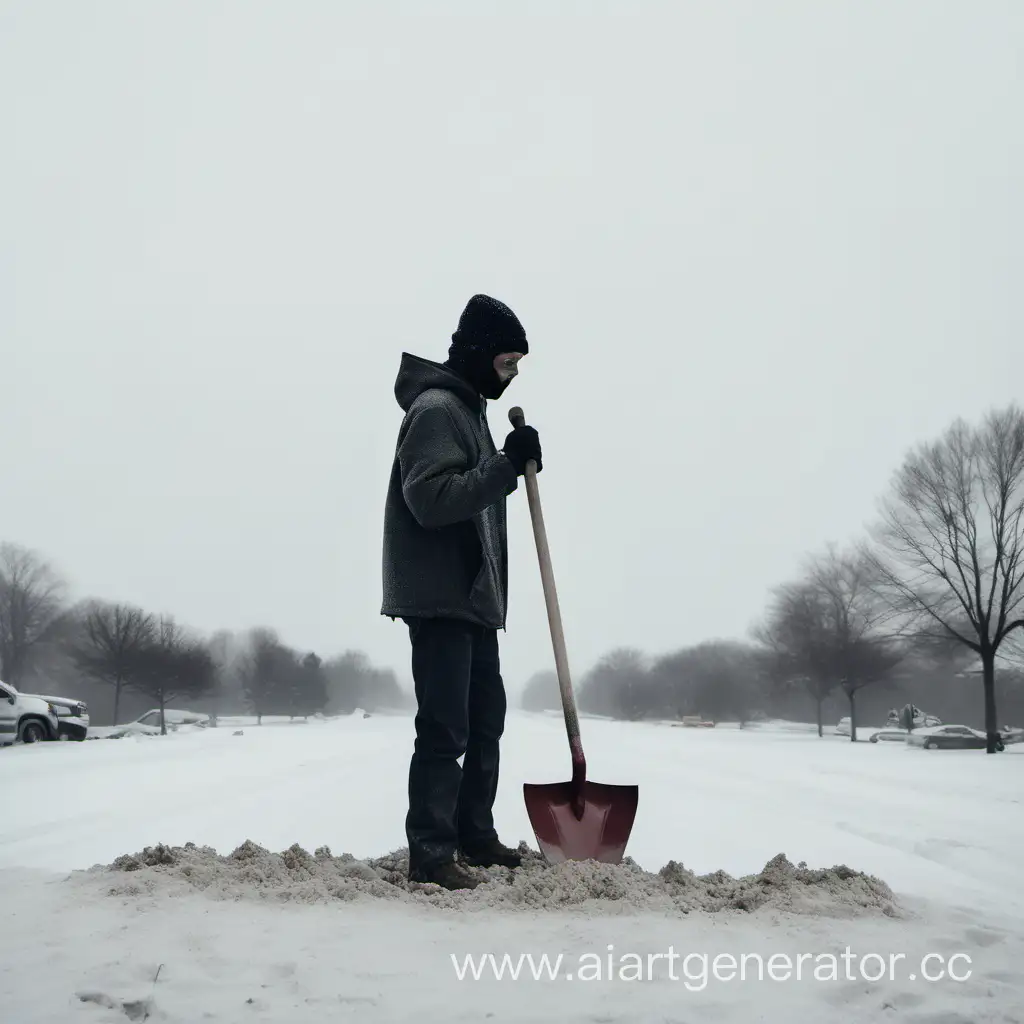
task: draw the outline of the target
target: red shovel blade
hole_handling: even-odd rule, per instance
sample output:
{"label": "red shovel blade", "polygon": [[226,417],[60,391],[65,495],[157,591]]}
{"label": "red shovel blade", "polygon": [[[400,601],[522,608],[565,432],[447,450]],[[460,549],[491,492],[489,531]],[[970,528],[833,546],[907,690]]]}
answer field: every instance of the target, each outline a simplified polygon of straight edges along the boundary
{"label": "red shovel blade", "polygon": [[634,785],[611,785],[586,781],[582,784],[583,814],[578,818],[573,806],[574,785],[570,782],[546,784],[524,784],[524,796],[528,814],[542,853],[550,864],[570,860],[592,860],[614,864],[620,863],[634,823],[638,802],[638,787]]}

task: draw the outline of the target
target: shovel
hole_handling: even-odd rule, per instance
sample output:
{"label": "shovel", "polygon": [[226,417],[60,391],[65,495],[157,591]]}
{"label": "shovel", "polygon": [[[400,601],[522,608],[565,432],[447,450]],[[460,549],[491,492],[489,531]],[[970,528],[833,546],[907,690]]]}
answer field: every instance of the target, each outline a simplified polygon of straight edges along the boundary
{"label": "shovel", "polygon": [[[593,782],[586,779],[586,764],[569,670],[555,584],[538,490],[536,462],[529,460],[525,468],[525,480],[542,581],[572,764],[571,781],[542,784],[524,783],[524,797],[529,818],[542,852],[550,864],[570,860],[593,860],[606,863],[620,863],[634,823],[638,801],[638,787],[634,785],[613,785]],[[508,414],[514,428],[525,424],[523,409],[516,406]]]}

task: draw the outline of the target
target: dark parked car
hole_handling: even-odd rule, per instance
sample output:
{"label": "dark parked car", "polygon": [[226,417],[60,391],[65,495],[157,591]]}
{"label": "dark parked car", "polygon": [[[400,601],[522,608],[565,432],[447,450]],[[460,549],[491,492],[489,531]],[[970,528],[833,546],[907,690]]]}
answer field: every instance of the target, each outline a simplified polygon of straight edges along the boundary
{"label": "dark parked car", "polygon": [[987,745],[987,738],[984,732],[962,725],[944,725],[936,727],[912,731],[907,738],[907,744],[922,747],[927,750],[936,749],[985,749]]}

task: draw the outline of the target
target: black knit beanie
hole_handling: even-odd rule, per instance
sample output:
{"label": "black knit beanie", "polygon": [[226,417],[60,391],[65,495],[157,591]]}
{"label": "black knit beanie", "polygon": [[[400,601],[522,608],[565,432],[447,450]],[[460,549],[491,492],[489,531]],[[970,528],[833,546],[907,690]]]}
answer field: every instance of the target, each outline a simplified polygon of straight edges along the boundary
{"label": "black knit beanie", "polygon": [[449,350],[449,357],[445,365],[461,375],[486,398],[495,399],[501,395],[512,379],[501,382],[493,366],[494,357],[503,352],[528,353],[528,342],[522,325],[510,308],[498,300],[478,293],[470,299],[461,316]]}

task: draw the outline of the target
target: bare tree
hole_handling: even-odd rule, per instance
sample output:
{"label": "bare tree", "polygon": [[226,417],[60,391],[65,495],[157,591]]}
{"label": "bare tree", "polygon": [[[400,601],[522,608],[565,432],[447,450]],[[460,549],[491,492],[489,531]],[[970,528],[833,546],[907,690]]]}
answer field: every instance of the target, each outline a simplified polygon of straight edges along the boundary
{"label": "bare tree", "polygon": [[33,648],[45,640],[61,615],[65,597],[65,582],[38,553],[15,544],[0,543],[0,676],[17,689],[26,673]]}
{"label": "bare tree", "polygon": [[648,680],[648,670],[645,657],[641,651],[631,648],[618,648],[603,656],[581,681],[579,703],[581,709],[592,713],[605,714],[628,720],[638,720],[646,714],[645,684]]}
{"label": "bare tree", "polygon": [[821,598],[822,615],[818,623],[824,632],[820,640],[850,704],[851,742],[856,742],[856,693],[865,687],[889,679],[906,652],[892,639],[889,610],[885,602],[879,598],[874,563],[859,550],[840,552],[831,545],[824,554],[814,559],[810,565],[808,581]]}
{"label": "bare tree", "polygon": [[873,562],[858,550],[840,551],[832,544],[823,553],[809,559],[803,578],[777,589],[768,617],[756,634],[772,655],[777,682],[785,686],[802,684],[816,701],[818,734],[823,735],[822,702],[837,685],[842,689],[850,702],[851,741],[856,741],[856,694],[865,687],[888,678],[903,657],[903,650],[891,639],[888,606],[878,597]]}
{"label": "bare tree", "polygon": [[133,660],[138,652],[154,640],[157,624],[154,616],[133,605],[116,603],[90,602],[82,619],[80,639],[71,648],[72,657],[80,670],[93,678],[114,687],[113,724],[118,725],[120,701],[123,689],[128,684]]}
{"label": "bare tree", "polygon": [[373,673],[373,668],[367,655],[360,651],[350,650],[329,660],[325,666],[329,697],[328,704],[328,711],[335,714],[349,714],[359,706],[365,706],[365,695],[368,694]]}
{"label": "bare tree", "polygon": [[1007,636],[1004,643],[997,656],[1002,658],[1011,668],[1018,669],[1024,666],[1024,629],[1019,629]]}
{"label": "bare tree", "polygon": [[896,475],[870,550],[883,593],[907,636],[945,642],[952,638],[974,652],[981,660],[988,753],[1000,750],[995,690],[995,665],[1002,645],[1024,626],[1024,413],[1015,404],[990,413],[977,428],[958,419],[939,440],[921,445],[908,455]]}
{"label": "bare tree", "polygon": [[746,723],[761,701],[760,669],[754,648],[734,640],[711,640],[663,656],[654,662],[650,672],[649,699],[652,712],[665,711],[681,716],[698,714],[719,721],[734,718],[742,725]]}
{"label": "bare tree", "polygon": [[308,719],[309,715],[324,711],[327,703],[326,677],[322,660],[315,652],[310,652],[300,662],[296,657],[291,660],[290,685],[288,689],[288,712],[291,718],[300,717]]}
{"label": "bare tree", "polygon": [[240,660],[239,669],[243,693],[252,713],[257,717],[257,724],[262,725],[262,717],[277,710],[286,712],[290,703],[290,692],[295,679],[296,661],[294,653],[280,643],[276,634],[272,629],[258,628],[249,632],[249,652]]}
{"label": "bare tree", "polygon": [[775,686],[786,689],[793,687],[805,689],[815,702],[818,736],[823,736],[822,704],[840,681],[834,661],[834,651],[828,641],[828,614],[827,599],[808,579],[784,584],[775,589],[764,621],[753,630],[754,636],[766,649],[765,665]]}
{"label": "bare tree", "polygon": [[393,670],[375,667],[365,653],[357,650],[348,650],[324,662],[323,667],[328,695],[327,710],[328,714],[349,714],[359,708],[369,711],[380,709],[404,709],[415,703],[415,699],[401,687]]}
{"label": "bare tree", "polygon": [[181,695],[196,696],[208,692],[215,684],[216,666],[210,653],[202,642],[190,636],[170,617],[160,617],[148,642],[135,649],[130,655],[127,676],[129,687],[156,699],[160,711],[161,735],[166,735],[166,705]]}

